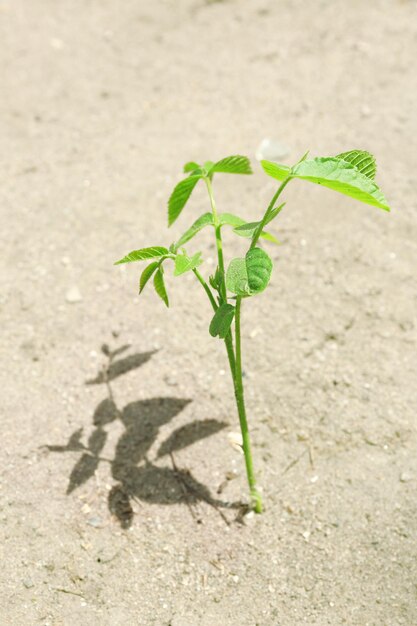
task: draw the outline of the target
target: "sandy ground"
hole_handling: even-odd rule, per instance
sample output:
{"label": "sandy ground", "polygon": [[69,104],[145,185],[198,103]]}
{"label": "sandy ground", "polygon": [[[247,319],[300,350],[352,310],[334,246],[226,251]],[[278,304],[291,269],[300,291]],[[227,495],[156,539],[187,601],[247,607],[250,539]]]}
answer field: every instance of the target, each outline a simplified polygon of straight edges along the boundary
{"label": "sandy ground", "polygon": [[[1,371],[3,442],[0,453],[1,624],[57,626],[184,626],[413,625],[417,623],[416,263],[417,259],[416,188],[417,3],[413,1],[249,0],[220,1],[10,0],[0,3],[1,165]],[[200,190],[171,232],[166,230],[166,200],[186,160],[215,159],[238,152],[253,157],[262,138],[271,137],[289,146],[288,162],[295,162],[307,149],[319,156],[359,147],[377,155],[378,181],[393,206],[391,215],[306,183],[288,186],[287,207],[276,224],[283,246],[270,250],[277,264],[270,289],[244,309],[245,369],[255,460],[267,507],[265,515],[240,518],[233,504],[247,497],[242,456],[229,444],[228,435],[239,430],[222,345],[207,334],[210,309],[191,276],[167,279],[173,307],[168,311],[151,291],[139,301],[136,292],[139,267],[115,268],[111,263],[129,250],[149,244],[170,244],[208,204]],[[220,209],[256,219],[276,188],[255,163],[255,177],[218,177],[215,188]],[[215,253],[207,232],[189,248],[205,252],[204,274],[212,272]],[[227,237],[229,259],[244,248]],[[107,386],[103,374],[111,355]]]}

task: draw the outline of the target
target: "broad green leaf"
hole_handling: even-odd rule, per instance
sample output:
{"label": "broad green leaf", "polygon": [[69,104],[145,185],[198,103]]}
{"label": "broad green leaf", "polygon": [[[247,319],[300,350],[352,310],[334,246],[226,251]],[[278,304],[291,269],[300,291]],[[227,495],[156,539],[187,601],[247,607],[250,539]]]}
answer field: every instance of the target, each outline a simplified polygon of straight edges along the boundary
{"label": "broad green leaf", "polygon": [[203,262],[201,258],[201,251],[190,257],[185,254],[181,254],[177,255],[175,259],[175,263],[174,276],[178,276],[194,269],[198,267]]}
{"label": "broad green leaf", "polygon": [[228,335],[235,313],[235,307],[230,304],[224,303],[217,309],[211,321],[209,329],[210,335],[214,337],[219,336],[219,338],[224,339]]}
{"label": "broad green leaf", "polygon": [[160,262],[157,261],[150,263],[143,271],[140,278],[139,285],[139,294],[142,292],[145,286],[154,273],[158,267],[159,263]]}
{"label": "broad green leaf", "polygon": [[184,173],[188,173],[200,168],[200,166],[198,163],[191,161],[185,164],[183,168]]}
{"label": "broad green leaf", "polygon": [[153,258],[161,257],[169,253],[168,248],[155,246],[153,247],[143,248],[131,252],[127,255],[115,263],[115,265],[126,263],[134,262],[148,259]]}
{"label": "broad green leaf", "polygon": [[252,171],[249,159],[247,157],[239,155],[233,155],[225,158],[215,163],[211,168],[208,173],[212,174],[216,172],[222,173],[243,174],[252,174]]}
{"label": "broad green leaf", "polygon": [[179,182],[175,187],[168,201],[168,225],[171,226],[179,216],[201,176],[199,173],[195,175],[191,175],[187,178]]}
{"label": "broad green leaf", "polygon": [[169,308],[169,301],[165,286],[162,267],[159,267],[154,277],[154,286],[156,292],[166,305]]}
{"label": "broad green leaf", "polygon": [[[233,229],[235,233],[240,236],[248,238],[252,238],[255,232],[259,226],[260,222],[248,222]],[[270,242],[278,244],[280,243],[275,236],[265,231],[262,230],[261,237]]]}
{"label": "broad green leaf", "polygon": [[322,185],[363,202],[389,211],[390,209],[384,196],[378,186],[370,179],[349,162],[335,157],[321,157],[301,162],[293,168],[267,161],[261,161],[262,166],[267,174],[279,180],[283,180],[289,177],[302,179]]}
{"label": "broad green leaf", "polygon": [[180,238],[176,244],[174,244],[173,249],[174,252],[190,240],[201,230],[206,226],[213,224],[213,217],[212,213],[205,213],[198,218],[192,225]]}
{"label": "broad green leaf", "polygon": [[[252,234],[246,234],[245,227],[248,226],[248,231],[252,230],[254,231],[259,222],[255,222],[249,223],[245,220],[233,214],[227,213],[223,213],[219,215],[219,221],[221,226],[228,225],[232,226],[235,233],[243,237],[252,237]],[[265,231],[262,231],[261,238],[275,243],[279,243],[277,239],[271,234]]]}
{"label": "broad green leaf", "polygon": [[240,296],[250,296],[262,292],[267,286],[269,282],[273,265],[272,261],[267,253],[260,248],[254,248],[249,250],[244,258],[237,258],[232,260],[226,273],[226,285],[228,290]]}
{"label": "broad green leaf", "polygon": [[353,150],[344,153],[338,154],[337,158],[348,162],[355,166],[359,171],[370,179],[374,179],[376,174],[376,161],[373,155],[366,151],[358,150]]}

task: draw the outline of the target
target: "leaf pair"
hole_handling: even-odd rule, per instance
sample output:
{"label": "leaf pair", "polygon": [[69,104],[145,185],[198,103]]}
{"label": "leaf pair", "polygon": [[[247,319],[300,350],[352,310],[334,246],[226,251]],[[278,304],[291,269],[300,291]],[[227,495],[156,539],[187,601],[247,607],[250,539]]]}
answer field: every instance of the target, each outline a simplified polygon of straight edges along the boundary
{"label": "leaf pair", "polygon": [[302,160],[292,168],[270,161],[260,161],[265,173],[278,180],[283,181],[289,178],[298,178],[322,185],[367,204],[389,211],[390,209],[384,196],[379,188],[373,180],[376,171],[375,160],[371,154],[365,151],[355,150],[343,153],[335,157],[322,157],[306,160]]}
{"label": "leaf pair", "polygon": [[212,177],[214,173],[251,174],[252,172],[249,160],[248,158],[240,155],[234,155],[225,158],[215,163],[211,162],[205,163],[203,167],[194,162],[188,162],[184,167],[184,173],[191,173],[187,178],[179,182],[175,187],[168,201],[168,225],[171,226],[178,218],[192,193],[198,181],[203,178]]}
{"label": "leaf pair", "polygon": [[[260,222],[247,222],[242,218],[233,214],[227,213],[221,213],[219,217],[220,226],[228,225],[233,227],[234,232],[240,236],[248,238],[252,238],[254,233],[259,226]],[[173,247],[174,252],[189,241],[203,229],[207,226],[214,226],[214,219],[212,213],[205,213],[198,218],[192,225],[180,238]],[[262,230],[261,238],[274,243],[280,243],[271,233]],[[275,213],[267,223],[275,217],[281,209],[283,205],[281,205]]]}

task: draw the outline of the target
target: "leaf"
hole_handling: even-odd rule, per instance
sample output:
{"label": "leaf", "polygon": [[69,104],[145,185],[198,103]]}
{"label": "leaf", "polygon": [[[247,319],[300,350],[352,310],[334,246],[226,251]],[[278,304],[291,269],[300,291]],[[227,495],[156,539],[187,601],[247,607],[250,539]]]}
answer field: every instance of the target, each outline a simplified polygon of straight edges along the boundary
{"label": "leaf", "polygon": [[164,247],[155,246],[153,247],[143,248],[131,252],[124,257],[118,261],[113,264],[115,265],[139,261],[144,260],[151,258],[155,258],[164,256],[169,253],[168,249]]}
{"label": "leaf", "polygon": [[350,163],[356,167],[359,171],[370,179],[374,179],[376,174],[376,161],[374,156],[367,151],[357,150],[354,150],[339,154],[336,157]]}
{"label": "leaf", "polygon": [[255,295],[263,291],[268,285],[272,271],[273,264],[271,259],[267,253],[260,248],[254,248],[249,250],[244,258],[237,258],[232,260],[226,272],[226,285],[228,290],[237,295],[242,296],[248,296]]}
{"label": "leaf", "polygon": [[184,173],[192,172],[193,171],[200,168],[200,166],[198,163],[191,161],[185,164],[183,168]]}
{"label": "leaf", "polygon": [[[252,238],[260,223],[261,222],[248,222],[233,229],[236,234],[240,236],[248,238]],[[276,237],[270,233],[262,230],[261,237],[266,240],[278,244],[280,243]]]}
{"label": "leaf", "polygon": [[321,157],[301,162],[293,168],[267,161],[261,162],[263,168],[267,174],[279,180],[283,180],[289,177],[298,178],[328,187],[343,194],[365,203],[389,211],[390,209],[384,196],[378,186],[369,178],[360,172],[356,167],[344,160],[334,157]]}
{"label": "leaf", "polygon": [[228,303],[224,303],[217,309],[211,321],[209,328],[209,332],[212,337],[219,336],[220,339],[224,339],[228,335],[235,313],[235,307]]}
{"label": "leaf", "polygon": [[221,422],[214,419],[197,420],[178,428],[161,444],[157,454],[157,458],[161,457],[189,446],[198,441],[214,434],[225,428],[228,425],[224,422]]}
{"label": "leaf", "polygon": [[171,226],[179,216],[190,196],[194,188],[202,175],[198,174],[196,175],[191,175],[187,178],[179,182],[175,187],[168,201],[168,225]]}
{"label": "leaf", "polygon": [[260,248],[255,247],[247,252],[246,257],[245,256],[248,278],[248,284],[251,293],[260,293],[266,288],[269,282],[273,266],[273,262],[267,253]]}
{"label": "leaf", "polygon": [[156,270],[160,262],[156,261],[148,265],[143,271],[140,278],[139,285],[139,294],[142,292],[145,286]]}
{"label": "leaf", "polygon": [[182,235],[178,241],[173,247],[173,251],[175,252],[182,246],[190,240],[201,230],[208,225],[213,225],[213,218],[212,213],[205,213],[198,218],[186,232]]}
{"label": "leaf", "polygon": [[213,165],[207,174],[211,174],[217,172],[221,173],[244,174],[252,174],[252,171],[249,159],[247,157],[239,155],[235,155],[224,158]]}
{"label": "leaf", "polygon": [[169,301],[168,296],[166,291],[162,268],[160,267],[157,271],[154,277],[154,286],[156,292],[163,301],[168,308],[169,306]]}
{"label": "leaf", "polygon": [[[246,234],[245,227],[248,226],[250,230],[254,231],[259,222],[247,222],[242,218],[233,214],[227,213],[223,213],[219,215],[219,221],[221,226],[225,225],[229,225],[234,227],[234,232],[239,235],[243,237],[252,237],[252,234]],[[271,234],[265,231],[262,231],[261,236],[264,239],[275,243],[279,243],[277,239]]]}
{"label": "leaf", "polygon": [[175,259],[175,263],[174,276],[178,276],[183,274],[188,271],[190,271],[202,264],[201,253],[200,251],[191,257],[189,257],[185,254],[181,254],[177,255]]}
{"label": "leaf", "polygon": [[282,203],[282,204],[278,206],[271,210],[267,218],[265,223],[267,224],[274,220],[281,211],[285,205],[287,203]]}

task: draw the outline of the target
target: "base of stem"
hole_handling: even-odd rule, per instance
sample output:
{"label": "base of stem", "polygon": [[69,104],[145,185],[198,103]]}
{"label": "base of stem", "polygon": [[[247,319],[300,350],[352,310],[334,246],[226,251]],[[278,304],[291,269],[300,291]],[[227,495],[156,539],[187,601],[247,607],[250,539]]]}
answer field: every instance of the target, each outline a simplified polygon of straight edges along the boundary
{"label": "base of stem", "polygon": [[252,509],[255,513],[260,514],[263,512],[263,505],[261,496],[257,490],[256,489],[252,489],[250,495],[251,495]]}

